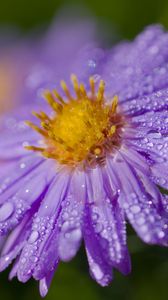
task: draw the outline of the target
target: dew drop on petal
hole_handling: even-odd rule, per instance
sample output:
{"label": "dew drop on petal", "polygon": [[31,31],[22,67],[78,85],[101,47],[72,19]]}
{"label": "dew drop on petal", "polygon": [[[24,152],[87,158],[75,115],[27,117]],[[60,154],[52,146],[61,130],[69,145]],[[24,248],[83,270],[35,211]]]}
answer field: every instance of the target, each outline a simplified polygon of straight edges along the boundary
{"label": "dew drop on petal", "polygon": [[82,238],[82,234],[80,229],[78,228],[75,229],[70,232],[69,231],[69,236],[68,237],[71,241],[75,242],[80,240]]}
{"label": "dew drop on petal", "polygon": [[29,239],[29,243],[33,243],[38,239],[39,235],[38,231],[33,231],[30,236]]}
{"label": "dew drop on petal", "polygon": [[148,229],[147,225],[144,224],[141,228],[141,231],[144,233],[146,233]]}
{"label": "dew drop on petal", "polygon": [[103,225],[100,223],[98,223],[94,225],[95,232],[97,233],[101,233],[103,229]]}
{"label": "dew drop on petal", "polygon": [[164,238],[165,234],[163,231],[161,231],[158,233],[158,237],[161,239]]}
{"label": "dew drop on petal", "polygon": [[13,203],[7,202],[1,206],[0,209],[0,222],[2,222],[8,219],[12,214],[14,210],[14,206]]}
{"label": "dew drop on petal", "polygon": [[138,214],[141,210],[139,206],[138,205],[134,205],[131,207],[131,211],[136,214],[137,212]]}
{"label": "dew drop on petal", "polygon": [[141,225],[145,223],[145,221],[144,217],[140,217],[136,219],[138,220],[135,222],[139,225]]}
{"label": "dew drop on petal", "polygon": [[37,257],[33,255],[33,256],[30,257],[30,260],[35,263],[39,260],[38,259]]}
{"label": "dew drop on petal", "polygon": [[99,266],[98,265],[93,263],[91,267],[92,272],[93,272],[95,277],[96,277],[97,280],[101,280],[102,279],[104,275]]}

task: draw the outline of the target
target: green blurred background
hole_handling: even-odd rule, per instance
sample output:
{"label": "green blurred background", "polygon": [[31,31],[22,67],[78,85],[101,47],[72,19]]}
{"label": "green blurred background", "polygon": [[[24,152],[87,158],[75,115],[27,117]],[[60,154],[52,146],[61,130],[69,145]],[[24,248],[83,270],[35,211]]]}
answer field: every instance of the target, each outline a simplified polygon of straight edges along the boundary
{"label": "green blurred background", "polygon": [[[168,295],[168,250],[163,248],[148,246],[142,243],[136,236],[133,231],[129,229],[128,243],[132,258],[132,266],[133,270],[131,276],[125,277],[115,271],[115,279],[111,286],[104,288],[99,287],[89,276],[87,263],[83,248],[73,261],[69,263],[60,265],[54,279],[46,300],[53,300],[57,299],[62,300],[70,299],[77,300],[121,300],[158,300],[167,299]],[[135,1],[137,0],[105,0],[101,1],[95,0],[76,1],[56,0],[31,0],[27,1],[19,0],[6,0],[1,2],[0,7],[0,25],[8,25],[12,27],[18,27],[23,34],[33,30],[42,26],[46,26],[64,5],[71,7],[76,4],[81,4],[84,8],[84,14],[93,16],[97,18],[98,22],[104,23],[108,31],[109,43],[114,39],[110,33],[115,31],[118,37],[131,39],[147,25],[153,23],[159,22],[168,28],[168,1],[164,0],[157,1],[147,0]],[[7,278],[9,270],[8,270],[0,275],[0,298],[5,300],[12,299],[24,300],[33,299],[33,300],[40,299],[38,292],[37,282],[31,281],[26,284],[22,284],[14,280],[9,283]]]}

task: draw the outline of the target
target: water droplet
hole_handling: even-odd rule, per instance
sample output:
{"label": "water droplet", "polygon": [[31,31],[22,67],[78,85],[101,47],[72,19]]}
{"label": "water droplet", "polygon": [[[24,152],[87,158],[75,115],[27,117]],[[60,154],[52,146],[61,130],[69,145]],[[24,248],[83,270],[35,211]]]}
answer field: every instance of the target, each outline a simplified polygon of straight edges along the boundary
{"label": "water droplet", "polygon": [[7,202],[1,206],[0,211],[0,222],[2,222],[8,219],[12,214],[14,210],[14,208],[13,203],[9,202]]}
{"label": "water droplet", "polygon": [[21,263],[24,264],[26,263],[26,258],[24,256],[21,260]]}
{"label": "water droplet", "polygon": [[38,239],[39,235],[38,231],[33,231],[30,236],[28,241],[30,242],[28,243],[33,243]]}
{"label": "water droplet", "polygon": [[134,205],[130,208],[133,214],[134,212],[135,214],[140,212],[141,210],[139,206],[138,205]]}
{"label": "water droplet", "polygon": [[97,221],[99,217],[100,216],[96,213],[93,213],[92,215],[92,219],[93,221]]}
{"label": "water droplet", "polygon": [[21,169],[24,169],[26,167],[25,163],[21,163],[20,166]]}
{"label": "water droplet", "polygon": [[7,262],[10,260],[10,256],[6,255],[4,258],[4,261]]}
{"label": "water droplet", "polygon": [[101,280],[102,279],[104,275],[100,268],[97,264],[92,264],[91,269],[94,274],[94,276],[95,276],[97,280]]}
{"label": "water droplet", "polygon": [[145,231],[146,233],[148,229],[147,225],[144,224],[141,228],[141,232],[145,233]]}
{"label": "water droplet", "polygon": [[94,228],[96,233],[98,233],[102,232],[103,228],[103,225],[100,223],[96,223],[98,224],[95,224]]}
{"label": "water droplet", "polygon": [[137,218],[136,222],[139,226],[140,225],[144,224],[145,221],[144,217],[140,217],[138,218]]}
{"label": "water droplet", "polygon": [[159,181],[160,185],[164,185],[166,182],[167,181],[163,178],[159,178]]}
{"label": "water droplet", "polygon": [[95,68],[96,66],[96,62],[93,60],[91,58],[88,62],[88,66],[92,68]]}
{"label": "water droplet", "polygon": [[158,234],[158,236],[161,240],[165,235],[166,234],[162,231],[161,230]]}
{"label": "water droplet", "polygon": [[37,257],[33,255],[33,256],[30,257],[30,260],[35,263],[39,260],[38,259]]}
{"label": "water droplet", "polygon": [[65,232],[67,229],[68,231],[69,226],[69,222],[67,221],[65,221],[62,225],[62,226],[61,230]]}
{"label": "water droplet", "polygon": [[68,212],[65,211],[62,215],[62,219],[65,220],[67,220],[69,216]]}
{"label": "water droplet", "polygon": [[70,232],[67,232],[65,235],[65,237],[71,240],[71,243],[73,241],[74,242],[80,240],[82,238],[82,234],[80,229],[78,228],[75,229]]}
{"label": "water droplet", "polygon": [[74,217],[78,216],[78,211],[77,210],[73,210],[71,213],[73,217],[74,215]]}

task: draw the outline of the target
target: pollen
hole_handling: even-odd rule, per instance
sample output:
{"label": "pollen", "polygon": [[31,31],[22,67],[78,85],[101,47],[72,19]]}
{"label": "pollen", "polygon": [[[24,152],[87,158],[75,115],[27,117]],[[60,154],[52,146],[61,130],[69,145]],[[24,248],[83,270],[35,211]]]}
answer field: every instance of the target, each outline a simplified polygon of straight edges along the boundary
{"label": "pollen", "polygon": [[61,87],[66,97],[63,97],[55,90],[44,92],[44,97],[52,109],[53,113],[49,116],[44,112],[34,114],[40,121],[40,127],[28,121],[26,124],[43,136],[43,146],[38,147],[34,146],[27,146],[26,149],[39,152],[45,157],[57,160],[61,164],[73,167],[81,166],[85,167],[88,166],[93,167],[98,164],[104,164],[107,155],[114,151],[120,145],[121,133],[121,129],[123,125],[122,117],[118,111],[118,97],[116,96],[111,100],[110,104],[106,105],[105,100],[105,82],[101,79],[96,93],[95,81],[93,77],[90,77],[89,82],[89,89],[86,89],[84,85],[79,83],[76,76],[72,74],[71,78],[73,89],[72,96],[67,84],[63,81],[61,81]]}

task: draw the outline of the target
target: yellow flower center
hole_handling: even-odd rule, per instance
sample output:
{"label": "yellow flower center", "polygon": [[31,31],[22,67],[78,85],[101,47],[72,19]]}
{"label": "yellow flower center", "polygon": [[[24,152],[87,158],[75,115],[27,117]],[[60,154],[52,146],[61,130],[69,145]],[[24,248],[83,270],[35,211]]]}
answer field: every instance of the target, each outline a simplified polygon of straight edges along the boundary
{"label": "yellow flower center", "polygon": [[83,84],[79,84],[75,75],[72,75],[72,82],[76,96],[71,96],[68,87],[64,81],[61,82],[61,86],[67,97],[66,102],[56,90],[51,91],[45,91],[44,96],[54,111],[54,115],[50,117],[43,112],[39,114],[35,113],[33,114],[41,120],[41,128],[28,121],[27,124],[44,136],[44,148],[32,146],[25,147],[29,150],[40,151],[44,157],[55,159],[61,164],[67,165],[72,167],[81,166],[94,166],[98,163],[104,163],[106,155],[120,145],[120,139],[121,129],[123,125],[123,121],[121,116],[117,111],[117,107],[118,99],[116,95],[109,106],[105,104],[104,93],[105,83],[101,80],[96,94],[95,92],[95,83],[92,77],[90,79],[90,91],[87,93]]}

